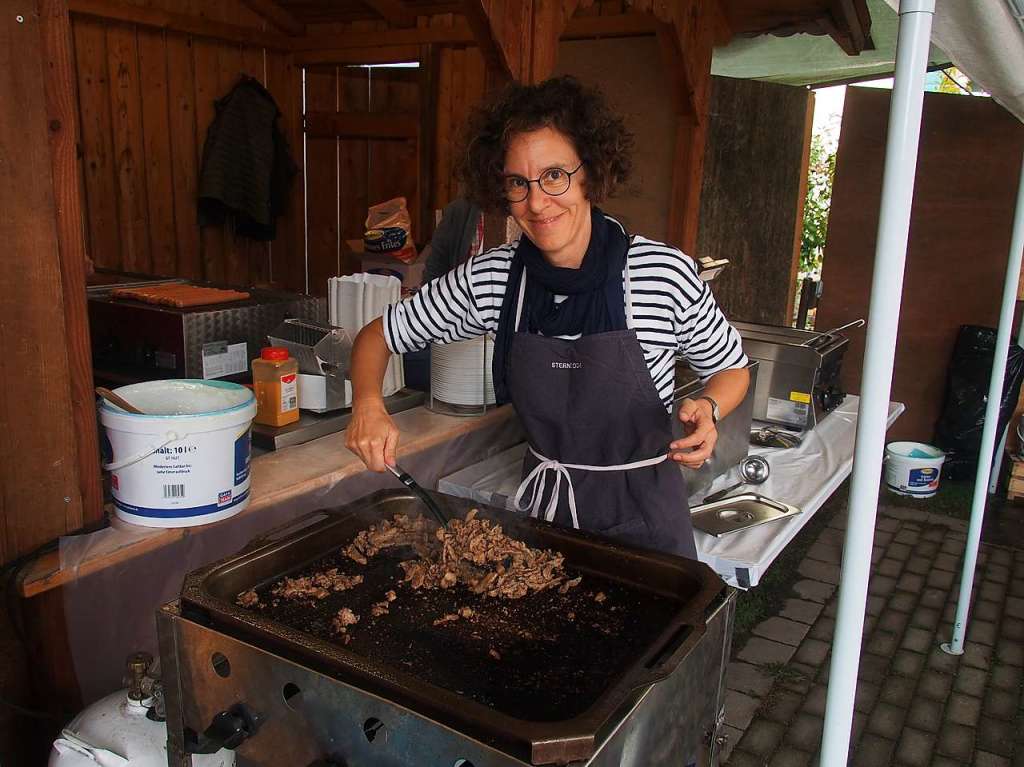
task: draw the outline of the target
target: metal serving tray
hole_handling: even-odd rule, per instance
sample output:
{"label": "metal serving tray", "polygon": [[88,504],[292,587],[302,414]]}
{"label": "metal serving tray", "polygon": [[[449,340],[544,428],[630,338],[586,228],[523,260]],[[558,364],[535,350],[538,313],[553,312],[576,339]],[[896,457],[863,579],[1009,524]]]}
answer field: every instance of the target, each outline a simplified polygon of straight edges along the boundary
{"label": "metal serving tray", "polygon": [[[655,594],[676,604],[669,616],[649,633],[652,639],[621,658],[621,664],[606,687],[575,716],[559,721],[532,721],[508,715],[444,687],[427,682],[406,666],[357,655],[345,646],[323,640],[235,604],[236,594],[298,570],[351,541],[357,532],[397,513],[421,513],[419,499],[404,490],[381,491],[340,508],[316,513],[256,540],[240,554],[187,575],[181,595],[182,613],[191,620],[242,639],[416,711],[444,725],[477,738],[533,764],[566,763],[589,758],[644,689],[668,676],[700,642],[706,629],[706,615],[724,600],[728,588],[705,564],[669,555],[623,546],[607,539],[484,507],[481,515],[499,522],[509,534],[532,545],[563,552],[568,568],[612,580],[640,594]],[[435,498],[449,516],[463,515],[477,504],[435,493]]]}
{"label": "metal serving tray", "polygon": [[755,493],[743,493],[710,503],[696,506],[691,509],[691,518],[694,527],[715,537],[719,537],[770,522],[787,518],[802,512],[799,508],[773,500]]}

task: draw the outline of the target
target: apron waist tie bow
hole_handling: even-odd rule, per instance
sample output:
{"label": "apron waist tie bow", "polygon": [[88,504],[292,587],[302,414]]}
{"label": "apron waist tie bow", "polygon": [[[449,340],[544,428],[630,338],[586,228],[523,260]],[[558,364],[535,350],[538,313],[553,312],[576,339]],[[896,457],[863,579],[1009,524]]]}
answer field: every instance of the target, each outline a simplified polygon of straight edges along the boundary
{"label": "apron waist tie bow", "polygon": [[[567,487],[567,493],[569,508],[574,529],[580,529],[575,501],[575,495],[569,469],[589,471],[625,471],[653,466],[661,463],[667,459],[668,453],[651,458],[624,464],[602,466],[564,463],[544,457],[530,446],[528,446],[531,453],[539,460],[538,464],[521,482],[514,499],[515,509],[521,513],[529,512],[530,516],[535,518],[539,517],[549,472],[554,473],[554,482],[551,495],[544,511],[544,521],[554,522],[563,476]],[[523,502],[524,497],[529,492],[529,499]]]}

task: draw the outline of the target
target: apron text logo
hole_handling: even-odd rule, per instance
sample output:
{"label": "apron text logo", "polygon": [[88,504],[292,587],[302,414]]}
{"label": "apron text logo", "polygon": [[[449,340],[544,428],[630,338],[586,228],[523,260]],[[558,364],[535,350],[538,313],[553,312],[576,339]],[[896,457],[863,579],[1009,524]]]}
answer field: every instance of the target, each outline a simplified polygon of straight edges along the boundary
{"label": "apron text logo", "polygon": [[580,369],[584,366],[582,362],[552,362],[550,366],[554,369]]}

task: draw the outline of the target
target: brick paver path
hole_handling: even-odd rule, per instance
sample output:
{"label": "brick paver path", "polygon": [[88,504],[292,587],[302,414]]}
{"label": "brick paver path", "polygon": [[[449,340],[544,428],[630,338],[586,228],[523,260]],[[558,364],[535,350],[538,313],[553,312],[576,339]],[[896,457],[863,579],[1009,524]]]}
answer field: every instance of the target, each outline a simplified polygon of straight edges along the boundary
{"label": "brick paver path", "polygon": [[[857,767],[952,767],[962,765],[985,767],[1024,767],[1024,711],[1022,697],[1024,651],[1024,551],[985,545],[981,547],[964,656],[948,656],[938,646],[950,639],[966,528],[963,521],[909,509],[882,505],[878,515],[849,763]],[[782,612],[758,625],[744,646],[735,649],[727,674],[725,765],[732,767],[817,765],[823,723],[845,514],[837,514],[810,549]]]}

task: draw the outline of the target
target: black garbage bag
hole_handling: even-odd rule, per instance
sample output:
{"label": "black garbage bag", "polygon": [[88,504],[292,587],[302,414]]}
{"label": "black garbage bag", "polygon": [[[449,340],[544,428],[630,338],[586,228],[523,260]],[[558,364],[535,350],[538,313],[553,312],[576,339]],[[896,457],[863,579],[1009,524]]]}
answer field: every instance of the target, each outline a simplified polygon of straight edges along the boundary
{"label": "black garbage bag", "polygon": [[[947,382],[943,408],[936,425],[934,444],[947,453],[942,475],[948,479],[958,480],[972,478],[976,473],[997,333],[996,329],[963,324],[960,328],[947,375]],[[999,411],[999,436],[1009,422],[1017,404],[1024,375],[1024,349],[1014,343],[1010,343],[1006,371]]]}

